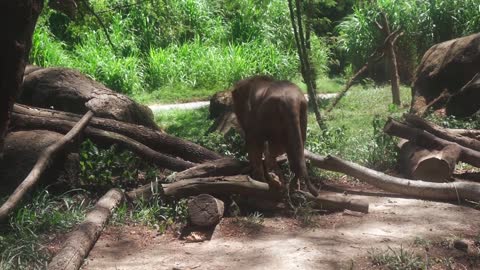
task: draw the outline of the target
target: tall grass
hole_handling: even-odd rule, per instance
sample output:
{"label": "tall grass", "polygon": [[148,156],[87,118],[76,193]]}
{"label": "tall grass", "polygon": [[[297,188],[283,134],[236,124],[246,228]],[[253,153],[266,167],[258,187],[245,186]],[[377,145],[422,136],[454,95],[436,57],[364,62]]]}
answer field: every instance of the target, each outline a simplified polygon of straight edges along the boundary
{"label": "tall grass", "polygon": [[[298,75],[297,61],[291,32],[286,1],[277,0],[271,1],[262,0],[232,1],[181,0],[152,1],[120,0],[110,1],[96,0],[90,2],[92,6],[102,18],[114,46],[110,45],[101,26],[93,16],[89,16],[87,10],[83,10],[86,15],[71,21],[66,17],[46,7],[35,32],[32,53],[33,63],[42,66],[63,66],[75,68],[112,88],[117,91],[132,95],[143,101],[157,99],[166,102],[196,98],[204,98],[216,91],[227,87],[240,78],[259,73],[268,74],[281,78],[290,79]],[[324,69],[326,51],[321,40],[317,38],[314,42],[320,70]]]}
{"label": "tall grass", "polygon": [[241,44],[232,44],[216,46],[206,44],[198,39],[178,46],[174,45],[165,48],[150,49],[146,73],[148,82],[154,90],[167,86],[171,87],[180,85],[186,88],[215,88],[224,88],[233,82],[247,76],[260,73],[272,75],[281,78],[290,78],[296,74],[297,57],[291,52],[282,52],[272,44],[266,44],[260,41],[254,41]]}

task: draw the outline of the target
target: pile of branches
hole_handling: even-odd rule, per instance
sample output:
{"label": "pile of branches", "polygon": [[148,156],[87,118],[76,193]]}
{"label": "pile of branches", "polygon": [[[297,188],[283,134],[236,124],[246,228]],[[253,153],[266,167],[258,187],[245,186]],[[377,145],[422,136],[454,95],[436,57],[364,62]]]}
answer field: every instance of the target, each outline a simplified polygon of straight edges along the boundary
{"label": "pile of branches", "polygon": [[[83,243],[79,245],[65,245],[61,256],[55,258],[51,264],[51,269],[68,269],[67,265],[72,265],[72,269],[77,269],[95,242],[116,205],[125,197],[131,200],[144,199],[156,195],[177,199],[202,194],[208,194],[219,197],[236,194],[265,201],[281,202],[285,197],[277,191],[270,190],[268,184],[250,178],[248,163],[229,158],[186,140],[175,137],[158,130],[114,120],[96,117],[89,111],[84,116],[58,111],[36,108],[15,104],[12,114],[13,129],[45,129],[65,134],[64,138],[46,149],[29,175],[0,208],[0,221],[4,222],[22,199],[31,189],[57,154],[70,150],[68,146],[81,138],[88,138],[94,142],[103,145],[117,144],[121,148],[129,150],[146,160],[177,173],[169,177],[169,183],[153,183],[124,193],[117,189],[110,190],[97,204],[94,210],[87,215],[87,219],[71,237],[70,243]],[[316,167],[349,175],[386,191],[402,194],[421,199],[455,201],[478,201],[480,197],[480,183],[443,181],[431,182],[422,180],[439,179],[434,177],[428,179],[416,180],[391,176],[333,156],[320,156],[305,150],[305,157]],[[403,138],[414,144],[415,153],[420,151],[422,156],[442,157],[447,167],[445,171],[451,174],[457,161],[462,161],[480,168],[480,142],[476,138],[480,132],[443,129],[415,116],[406,116],[406,125],[390,119],[385,126],[386,133]],[[327,210],[341,210],[345,209],[368,213],[368,202],[363,198],[332,192],[323,191],[316,197],[302,191],[303,196],[316,208]],[[421,154],[409,154],[407,162],[411,178],[418,178],[416,171],[420,166],[412,160]],[[214,202],[216,209],[223,211],[223,205],[216,200],[209,200]]]}

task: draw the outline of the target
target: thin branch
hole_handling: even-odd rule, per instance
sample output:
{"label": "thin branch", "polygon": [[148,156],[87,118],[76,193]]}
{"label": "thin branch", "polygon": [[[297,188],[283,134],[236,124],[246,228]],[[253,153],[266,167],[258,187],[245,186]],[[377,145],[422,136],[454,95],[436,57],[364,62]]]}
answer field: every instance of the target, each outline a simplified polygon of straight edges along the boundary
{"label": "thin branch", "polygon": [[0,208],[0,223],[3,223],[8,217],[11,212],[16,208],[23,198],[34,186],[36,184],[43,173],[49,166],[52,158],[78,137],[81,132],[85,129],[93,115],[94,115],[92,111],[88,111],[72,129],[63,137],[60,140],[46,148],[40,155],[36,163],[28,175],[10,196],[7,200]]}
{"label": "thin branch", "polygon": [[101,26],[102,30],[103,30],[108,42],[114,51],[116,51],[116,48],[110,38],[110,36],[105,25],[102,20],[100,16],[97,15],[93,9],[89,4],[87,0],[82,0],[82,1],[90,13],[96,18],[98,22]]}

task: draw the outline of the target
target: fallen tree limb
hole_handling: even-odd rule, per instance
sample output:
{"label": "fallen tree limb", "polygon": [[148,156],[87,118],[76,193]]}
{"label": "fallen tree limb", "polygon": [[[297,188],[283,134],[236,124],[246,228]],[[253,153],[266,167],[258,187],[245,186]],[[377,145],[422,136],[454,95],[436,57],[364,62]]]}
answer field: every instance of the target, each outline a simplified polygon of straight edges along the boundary
{"label": "fallen tree limb", "polygon": [[465,200],[480,201],[480,184],[464,182],[442,183],[434,183],[417,180],[412,180],[391,176],[339,158],[331,156],[323,157],[312,153],[306,150],[305,157],[310,160],[313,165],[323,169],[343,173],[382,189],[386,191],[412,196],[416,198],[432,200],[461,201]]}
{"label": "fallen tree limb", "polygon": [[52,259],[48,266],[48,270],[75,270],[80,268],[84,260],[94,245],[112,214],[114,209],[120,204],[124,197],[123,192],[118,189],[111,189],[97,202],[93,210],[88,213],[84,221],[80,224],[78,226],[76,230],[72,232],[64,243],[61,249]]}
{"label": "fallen tree limb", "polygon": [[[147,127],[105,118],[94,117],[91,121],[90,126],[96,128],[121,134],[137,141],[159,152],[182,158],[182,159],[196,163],[202,163],[206,161],[215,160],[223,157],[217,153],[186,140],[172,136],[160,131],[151,129]],[[19,115],[26,115],[38,117],[39,120],[44,118],[51,119],[58,119],[73,122],[77,122],[81,117],[76,114],[27,106],[19,104],[15,104],[13,111]]]}
{"label": "fallen tree limb", "polygon": [[[246,175],[237,175],[233,176],[224,176],[188,179],[179,181],[174,183],[158,184],[154,184],[146,185],[126,193],[127,197],[132,200],[148,198],[155,194],[159,194],[163,196],[173,197],[177,199],[204,193],[214,195],[228,195],[235,194],[275,201],[280,201],[283,199],[282,194],[274,191],[270,191],[268,184],[254,180]],[[354,211],[368,212],[368,203],[357,199],[352,199],[342,194],[337,194],[330,192],[327,193],[321,192],[318,197],[308,196],[307,199],[313,201],[317,207],[324,209],[335,210],[346,209]]]}
{"label": "fallen tree limb", "polygon": [[89,111],[80,119],[80,121],[73,126],[68,127],[69,131],[62,139],[46,148],[40,155],[36,163],[29,174],[0,208],[0,224],[7,220],[8,216],[14,208],[16,208],[23,198],[34,186],[45,170],[48,168],[53,157],[57,155],[75,140],[85,128],[93,116],[93,112]]}
{"label": "fallen tree limb", "polygon": [[[91,127],[87,127],[84,131],[84,135],[93,141],[100,144],[113,144],[115,143],[124,148],[130,150],[141,157],[161,167],[176,171],[181,171],[194,166],[196,164],[183,160],[174,158],[155,151],[149,147],[126,136],[113,132]],[[73,122],[56,118],[50,118],[19,114],[13,111],[12,118],[15,124],[16,128],[33,129],[46,129],[55,131],[61,133],[65,133],[73,124]]]}
{"label": "fallen tree limb", "polygon": [[430,133],[420,129],[411,127],[408,126],[392,119],[389,119],[385,125],[384,132],[390,135],[400,137],[408,140],[418,145],[428,149],[436,149],[438,150],[452,144],[456,145],[461,150],[459,160],[467,163],[476,167],[480,167],[480,152],[440,138]]}
{"label": "fallen tree limb", "polygon": [[448,130],[439,126],[429,122],[422,118],[416,115],[412,114],[406,114],[405,117],[405,121],[413,126],[424,130],[438,137],[449,141],[454,142],[462,146],[478,151],[480,151],[480,141],[470,138],[449,132]]}
{"label": "fallen tree limb", "polygon": [[327,210],[334,211],[341,211],[345,209],[363,213],[368,213],[369,207],[368,202],[357,198],[353,198],[347,195],[324,191],[320,192],[319,196],[315,197],[307,192],[301,191],[297,191],[304,195],[308,200],[314,203],[314,208]]}
{"label": "fallen tree limb", "polygon": [[231,158],[223,158],[217,160],[200,164],[188,169],[174,174],[168,177],[170,182],[187,179],[196,178],[206,177],[223,176],[231,176],[241,174],[248,174],[249,166],[248,162],[244,162]]}
{"label": "fallen tree limb", "polygon": [[445,129],[450,133],[457,135],[468,137],[473,139],[480,140],[480,130],[468,129]]}

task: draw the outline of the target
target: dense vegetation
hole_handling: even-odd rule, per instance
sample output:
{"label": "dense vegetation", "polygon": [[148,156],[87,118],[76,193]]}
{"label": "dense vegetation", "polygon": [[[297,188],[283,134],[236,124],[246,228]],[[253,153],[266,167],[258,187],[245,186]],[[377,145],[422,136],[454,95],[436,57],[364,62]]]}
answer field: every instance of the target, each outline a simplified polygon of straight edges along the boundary
{"label": "dense vegetation", "polygon": [[[74,20],[46,6],[36,29],[31,57],[33,63],[42,66],[64,66],[78,69],[115,90],[129,95],[142,102],[174,102],[201,99],[227,87],[240,78],[257,73],[265,73],[300,83],[299,66],[288,13],[287,1],[283,0],[162,0],[91,0],[79,2],[79,15]],[[374,24],[382,11],[386,13],[394,29],[400,27],[405,33],[399,40],[398,49],[401,74],[407,78],[426,50],[435,43],[480,31],[480,3],[476,0],[393,0],[355,1],[314,0],[305,2],[306,23],[311,26],[312,60],[318,72],[317,84],[320,92],[339,92],[347,77],[363,64],[365,60],[382,41],[382,36]],[[0,269],[43,269],[50,256],[46,245],[54,238],[47,236],[68,230],[83,217],[91,204],[88,198],[95,197],[92,186],[103,192],[108,187],[118,185],[129,188],[138,183],[140,177],[147,183],[166,173],[150,166],[128,152],[121,152],[117,148],[101,149],[87,141],[82,145],[80,182],[84,189],[71,191],[66,194],[54,195],[45,190],[36,191],[31,202],[19,208],[11,218],[7,231],[0,236]],[[327,129],[320,131],[310,115],[307,148],[319,154],[333,154],[378,169],[390,169],[395,160],[394,141],[380,130],[387,116],[399,116],[407,110],[405,106],[392,106],[389,88],[365,78],[360,85],[356,85],[333,112],[325,116]],[[224,137],[218,134],[204,135],[209,125],[206,108],[194,111],[171,111],[156,115],[156,120],[171,134],[191,140],[224,154],[245,158],[244,144],[237,133]],[[184,218],[185,203],[165,203],[158,198],[133,205],[122,204],[113,220],[113,224],[129,222],[154,226],[160,231],[175,222]],[[432,119],[444,125],[459,127],[464,124],[454,119]],[[108,41],[100,22],[89,12],[86,1],[104,23],[112,44]],[[409,92],[407,87],[401,87],[402,101],[408,102]]]}
{"label": "dense vegetation", "polygon": [[[52,9],[45,8],[35,33],[32,54],[32,62],[41,66],[64,66],[76,68],[118,91],[128,94],[143,102],[174,102],[204,98],[231,85],[235,81],[246,76],[259,73],[270,74],[280,78],[299,80],[298,64],[286,0],[236,1],[175,0],[119,1],[91,0],[89,4],[101,19],[112,42],[110,45],[101,25],[81,0],[79,7],[79,13],[74,20]],[[312,31],[313,61],[321,77],[327,74],[335,76],[348,75],[361,66],[383,39],[375,24],[381,10],[386,13],[394,29],[400,27],[405,33],[399,40],[398,48],[401,76],[408,79],[425,50],[435,43],[475,32],[480,30],[479,2],[475,0],[434,0],[424,1],[410,0],[344,1],[320,0],[305,2],[306,21]]]}

